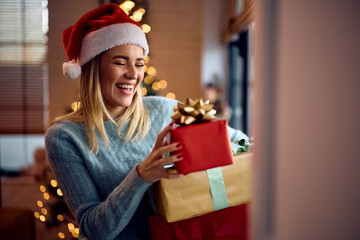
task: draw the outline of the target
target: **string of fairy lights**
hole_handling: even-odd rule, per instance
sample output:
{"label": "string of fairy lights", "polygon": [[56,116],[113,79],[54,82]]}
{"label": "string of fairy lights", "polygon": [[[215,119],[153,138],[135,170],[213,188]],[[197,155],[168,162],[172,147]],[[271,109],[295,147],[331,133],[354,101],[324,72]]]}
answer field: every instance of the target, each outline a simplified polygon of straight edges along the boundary
{"label": "string of fairy lights", "polygon": [[[38,210],[34,211],[34,216],[42,222],[50,224],[54,217],[59,223],[63,222],[67,223],[67,228],[70,234],[74,238],[79,238],[79,227],[75,226],[75,224],[69,220],[67,220],[64,214],[53,212],[53,210],[49,209],[54,203],[62,200],[63,195],[60,189],[56,180],[52,178],[49,182],[49,186],[47,187],[44,185],[40,185],[40,191],[42,194],[43,200],[39,200],[36,202]],[[60,231],[57,236],[61,239],[65,239],[66,233]],[[53,213],[57,216],[52,216]]]}
{"label": "string of fairy lights", "polygon": [[[67,224],[67,228],[68,232],[59,231],[57,235],[59,239],[72,238],[77,239],[79,236],[79,228],[74,220],[67,217],[59,211],[58,213],[53,211],[54,205],[52,202],[60,202],[66,204],[63,199],[63,195],[55,179],[51,179],[48,186],[40,185],[40,190],[43,200],[38,200],[36,203],[38,209],[34,211],[34,216],[42,222],[48,224],[56,218],[57,223],[62,223]],[[154,94],[153,91],[157,96],[159,91],[165,89],[168,85],[167,81],[163,79],[159,80],[156,79],[157,71],[155,67],[150,64],[150,58],[148,55],[145,59],[143,86],[142,84],[141,91],[143,96]],[[141,22],[146,11],[142,8],[134,10],[136,4],[133,1],[127,0],[118,5],[129,15],[131,14],[130,18],[137,22]],[[151,31],[151,27],[147,24],[142,24],[141,26],[146,35]],[[76,101],[71,104],[71,108],[74,112],[79,108],[80,102]],[[176,97],[174,93],[168,92],[164,97],[175,99]]]}
{"label": "string of fairy lights", "polygon": [[[168,87],[168,81],[163,79],[159,80],[156,79],[157,71],[155,67],[150,64],[150,58],[148,55],[145,59],[145,64],[144,68],[145,76],[143,81],[143,85],[141,88],[142,96],[153,95],[159,95],[158,91],[162,90]],[[141,22],[146,11],[142,7],[134,11],[133,10],[136,4],[132,1],[128,0],[119,5],[128,15],[132,12],[130,18],[137,22]],[[151,30],[151,26],[145,23],[146,24],[140,24],[145,34],[148,34]],[[74,102],[71,104],[71,108],[74,112],[79,108],[80,104],[79,102]],[[165,93],[165,97],[172,99],[176,99],[176,95],[172,92]]]}

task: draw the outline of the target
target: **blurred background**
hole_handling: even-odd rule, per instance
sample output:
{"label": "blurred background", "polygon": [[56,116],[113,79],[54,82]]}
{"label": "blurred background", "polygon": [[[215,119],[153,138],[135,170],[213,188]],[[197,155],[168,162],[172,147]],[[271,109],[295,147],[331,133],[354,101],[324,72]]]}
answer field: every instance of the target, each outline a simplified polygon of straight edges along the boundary
{"label": "blurred background", "polygon": [[[22,211],[0,212],[1,230],[13,235],[11,239],[77,239],[78,228],[71,214],[67,210],[56,182],[49,168],[44,150],[44,135],[49,121],[60,115],[76,110],[78,82],[63,78],[61,64],[67,60],[62,44],[62,32],[82,15],[100,5],[111,2],[117,3],[141,24],[147,36],[150,48],[142,90],[144,95],[158,95],[185,101],[187,97],[208,99],[215,104],[219,117],[228,120],[229,125],[243,131],[255,139],[254,176],[253,200],[251,210],[251,239],[360,239],[360,209],[358,205],[360,198],[360,142],[359,138],[360,64],[360,2],[356,0],[333,1],[243,0],[156,0],[122,1],[92,0],[0,0],[0,127],[1,205]],[[20,225],[29,238],[18,237]]]}

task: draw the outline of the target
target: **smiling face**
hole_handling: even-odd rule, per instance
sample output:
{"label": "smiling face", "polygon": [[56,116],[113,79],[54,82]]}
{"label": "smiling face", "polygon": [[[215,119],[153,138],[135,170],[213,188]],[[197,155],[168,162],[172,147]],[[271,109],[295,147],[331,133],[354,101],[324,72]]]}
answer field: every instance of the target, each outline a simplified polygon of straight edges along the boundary
{"label": "smiling face", "polygon": [[105,105],[112,118],[116,118],[121,115],[124,111],[132,102],[135,92],[137,91],[144,76],[144,52],[142,48],[134,45],[120,45],[109,50],[103,53],[100,58],[100,83],[101,91]]}

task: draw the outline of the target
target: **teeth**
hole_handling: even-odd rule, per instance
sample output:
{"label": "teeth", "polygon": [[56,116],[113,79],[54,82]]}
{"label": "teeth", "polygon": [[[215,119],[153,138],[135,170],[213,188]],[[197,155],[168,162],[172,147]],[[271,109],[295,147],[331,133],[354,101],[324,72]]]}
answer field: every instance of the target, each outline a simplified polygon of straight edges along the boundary
{"label": "teeth", "polygon": [[115,85],[119,88],[127,89],[129,90],[133,89],[134,86],[132,85],[121,84],[117,84]]}

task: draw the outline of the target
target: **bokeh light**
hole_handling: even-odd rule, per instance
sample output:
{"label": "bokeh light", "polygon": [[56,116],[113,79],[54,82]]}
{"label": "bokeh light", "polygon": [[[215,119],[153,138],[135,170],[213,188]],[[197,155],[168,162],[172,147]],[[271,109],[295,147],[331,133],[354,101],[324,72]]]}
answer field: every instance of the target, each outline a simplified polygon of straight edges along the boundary
{"label": "bokeh light", "polygon": [[64,239],[65,238],[65,234],[61,232],[60,233],[59,231],[58,236],[60,239]]}
{"label": "bokeh light", "polygon": [[174,93],[170,92],[166,94],[166,97],[172,99],[176,99],[176,97]]}
{"label": "bokeh light", "polygon": [[142,26],[141,24],[142,30],[143,28],[144,33],[149,33],[151,31],[151,27],[147,24],[143,24]]}
{"label": "bokeh light", "polygon": [[128,14],[135,5],[135,3],[129,0],[126,1],[119,5],[121,9],[125,11]]}
{"label": "bokeh light", "polygon": [[152,89],[156,91],[160,89],[160,85],[159,82],[154,82],[152,85]]}
{"label": "bokeh light", "polygon": [[43,192],[43,195],[44,199],[49,200],[50,196],[49,194],[45,192],[44,194]]}
{"label": "bokeh light", "polygon": [[154,77],[157,73],[157,69],[156,71],[155,67],[151,66],[149,66],[147,70],[147,74],[152,77]]}
{"label": "bokeh light", "polygon": [[43,215],[47,215],[48,212],[47,209],[43,208],[42,207],[41,211]]}
{"label": "bokeh light", "polygon": [[59,189],[57,189],[57,193],[59,196],[63,196],[62,191]]}
{"label": "bokeh light", "polygon": [[43,207],[43,202],[39,200],[38,199],[37,204],[40,208]]}
{"label": "bokeh light", "polygon": [[144,83],[148,85],[152,84],[153,81],[153,77],[149,76],[146,76],[144,79]]}
{"label": "bokeh light", "polygon": [[53,187],[57,187],[58,185],[57,181],[53,179],[50,181],[51,186]]}
{"label": "bokeh light", "polygon": [[40,185],[40,190],[41,192],[45,192],[46,191],[46,187],[44,185]]}
{"label": "bokeh light", "polygon": [[57,218],[59,221],[63,221],[64,219],[63,215],[59,214],[58,216],[57,214]]}
{"label": "bokeh light", "polygon": [[167,81],[165,80],[160,80],[159,82],[160,88],[165,89],[167,86]]}

